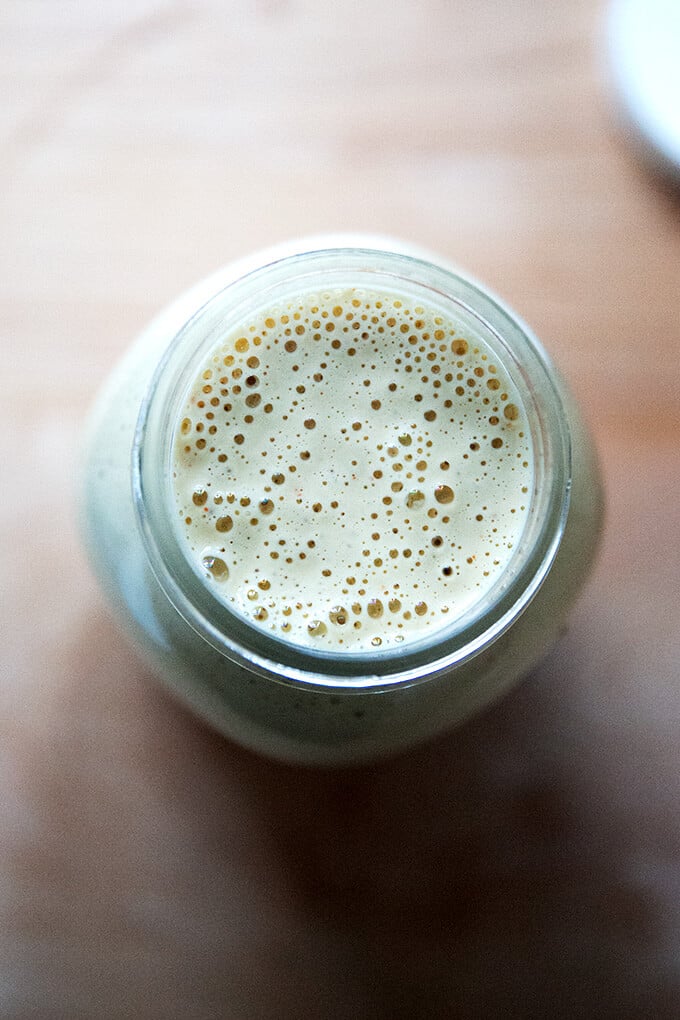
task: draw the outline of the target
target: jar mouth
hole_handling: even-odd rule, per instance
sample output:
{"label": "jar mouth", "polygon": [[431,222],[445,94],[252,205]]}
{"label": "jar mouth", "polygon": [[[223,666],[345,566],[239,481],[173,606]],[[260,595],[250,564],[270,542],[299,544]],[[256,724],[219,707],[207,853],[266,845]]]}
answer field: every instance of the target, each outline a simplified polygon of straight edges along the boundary
{"label": "jar mouth", "polygon": [[[132,454],[133,495],[138,521],[151,567],[166,597],[188,624],[227,660],[279,682],[343,688],[387,687],[426,679],[478,655],[508,629],[529,604],[549,572],[564,531],[570,496],[571,456],[568,423],[550,361],[537,340],[503,304],[478,285],[452,271],[411,256],[361,248],[333,248],[289,256],[251,272],[225,287],[194,314],[173,339],[156,371],[140,411]],[[355,287],[419,296],[470,324],[492,349],[517,388],[526,409],[534,453],[535,481],[522,537],[491,589],[447,626],[397,645],[373,651],[311,648],[263,631],[229,608],[197,572],[178,533],[171,489],[172,438],[188,379],[225,331],[237,328],[255,307],[265,309],[285,297],[338,286]]]}

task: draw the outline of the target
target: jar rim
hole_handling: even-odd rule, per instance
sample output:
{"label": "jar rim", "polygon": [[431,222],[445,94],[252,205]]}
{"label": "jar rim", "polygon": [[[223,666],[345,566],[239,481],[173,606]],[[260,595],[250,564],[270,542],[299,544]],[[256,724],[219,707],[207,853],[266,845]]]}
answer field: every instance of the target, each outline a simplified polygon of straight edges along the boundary
{"label": "jar rim", "polygon": [[[571,443],[568,421],[551,361],[534,335],[504,304],[483,287],[455,271],[411,255],[362,247],[333,247],[289,255],[254,270],[223,287],[193,314],[171,341],[154,374],[139,412],[132,452],[133,503],[149,563],[166,597],[191,628],[229,661],[279,682],[342,688],[382,688],[418,682],[443,673],[481,653],[505,633],[528,606],[550,570],[565,529],[571,489]],[[272,304],[272,294],[300,294],[320,285],[334,287],[339,280],[374,288],[378,278],[397,287],[424,290],[443,305],[466,311],[498,349],[501,362],[522,391],[524,402],[530,407],[535,460],[542,465],[542,479],[531,500],[540,499],[540,508],[533,504],[532,526],[521,549],[509,559],[497,582],[468,613],[425,638],[388,649],[355,652],[318,650],[269,635],[233,612],[211,592],[192,567],[172,524],[168,496],[169,443],[179,398],[186,386],[187,370],[194,371],[203,356],[215,343],[214,334],[236,326],[255,300],[262,309]]]}

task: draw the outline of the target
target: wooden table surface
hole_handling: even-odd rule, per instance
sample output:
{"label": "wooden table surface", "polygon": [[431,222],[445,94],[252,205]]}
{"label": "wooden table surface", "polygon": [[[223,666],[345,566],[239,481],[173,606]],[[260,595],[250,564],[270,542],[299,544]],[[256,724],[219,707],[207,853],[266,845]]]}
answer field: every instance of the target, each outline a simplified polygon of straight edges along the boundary
{"label": "wooden table surface", "polygon": [[[551,1017],[671,1018],[680,1015],[680,198],[641,167],[616,126],[603,47],[604,6],[597,0],[435,0],[332,4],[330,0],[49,2],[6,0],[0,12],[0,253],[2,468],[0,580],[0,1015],[3,1019],[260,1018]],[[577,391],[598,439],[608,491],[608,521],[601,557],[567,635],[539,670],[506,700],[450,737],[378,767],[336,774],[273,765],[228,745],[171,703],[118,633],[88,571],[77,537],[77,472],[83,418],[97,385],[148,318],[180,290],[235,255],[300,233],[330,229],[383,231],[431,246],[492,285],[535,327]]]}

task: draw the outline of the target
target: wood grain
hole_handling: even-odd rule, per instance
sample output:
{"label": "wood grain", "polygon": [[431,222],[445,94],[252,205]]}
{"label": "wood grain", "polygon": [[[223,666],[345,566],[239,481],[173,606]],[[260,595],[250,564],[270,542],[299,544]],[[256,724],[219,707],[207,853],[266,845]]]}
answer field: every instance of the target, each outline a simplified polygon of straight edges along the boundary
{"label": "wood grain", "polygon": [[[305,0],[60,3],[8,0],[0,12],[0,299],[3,498],[0,503],[0,1017],[119,1018],[674,1017],[680,1014],[680,684],[680,359],[680,200],[638,164],[617,125],[603,48],[604,6],[589,0],[330,3]],[[136,332],[175,293],[237,254],[286,237],[331,229],[385,231],[437,249],[494,287],[535,327],[572,383],[596,432],[608,488],[608,526],[598,567],[566,639],[517,693],[449,739],[374,769],[330,775],[277,767],[228,746],[167,701],[113,626],[79,549],[77,478],[82,421],[95,390]]]}

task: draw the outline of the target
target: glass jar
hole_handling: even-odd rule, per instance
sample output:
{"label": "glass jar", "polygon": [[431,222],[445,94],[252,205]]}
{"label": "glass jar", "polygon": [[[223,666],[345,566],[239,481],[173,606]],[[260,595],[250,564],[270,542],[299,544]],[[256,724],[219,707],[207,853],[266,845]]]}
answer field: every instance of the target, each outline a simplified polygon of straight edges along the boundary
{"label": "glass jar", "polygon": [[[452,727],[500,695],[532,667],[555,641],[593,560],[601,524],[601,490],[592,444],[570,395],[538,342],[514,314],[484,289],[438,261],[400,244],[354,238],[301,241],[226,267],[176,302],[150,326],[117,369],[96,405],[90,424],[84,486],[84,530],[91,561],[121,620],[170,689],[219,731],[250,748],[283,760],[314,764],[348,764],[391,754]],[[172,442],[186,389],[217,337],[281,301],[317,288],[368,287],[433,303],[481,338],[510,374],[526,409],[534,455],[534,482],[521,539],[498,579],[483,596],[450,623],[417,640],[375,651],[316,650],[271,634],[225,607],[190,558],[178,532],[172,494]]]}

